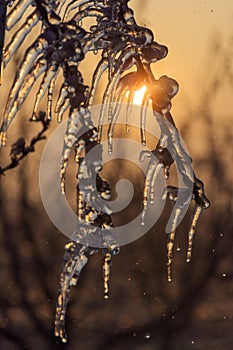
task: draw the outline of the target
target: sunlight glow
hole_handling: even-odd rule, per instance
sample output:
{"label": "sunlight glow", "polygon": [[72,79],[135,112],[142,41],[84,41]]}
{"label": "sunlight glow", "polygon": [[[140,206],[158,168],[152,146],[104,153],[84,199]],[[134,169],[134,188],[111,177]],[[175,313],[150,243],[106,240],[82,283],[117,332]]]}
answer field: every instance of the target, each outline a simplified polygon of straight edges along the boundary
{"label": "sunlight glow", "polygon": [[146,90],[146,86],[145,85],[141,87],[143,88],[138,89],[140,90],[135,91],[134,97],[133,104],[137,105],[141,105],[143,100],[144,95]]}

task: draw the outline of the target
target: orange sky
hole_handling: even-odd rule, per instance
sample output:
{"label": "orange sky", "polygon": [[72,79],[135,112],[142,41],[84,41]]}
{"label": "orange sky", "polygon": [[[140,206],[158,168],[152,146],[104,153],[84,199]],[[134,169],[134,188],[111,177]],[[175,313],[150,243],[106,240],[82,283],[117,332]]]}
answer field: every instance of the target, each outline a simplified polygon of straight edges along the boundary
{"label": "orange sky", "polygon": [[227,39],[233,35],[233,0],[178,0],[180,1],[166,0],[161,1],[155,0],[131,0],[130,5],[134,10],[136,18],[139,24],[144,25],[152,29],[155,35],[155,40],[168,46],[169,50],[168,57],[162,61],[154,65],[154,71],[159,76],[165,74],[174,78],[180,83],[180,92],[176,99],[188,102],[195,105],[201,89],[208,88],[208,74],[212,69],[213,57],[209,57],[211,43],[215,35],[221,35],[224,44],[227,45]]}

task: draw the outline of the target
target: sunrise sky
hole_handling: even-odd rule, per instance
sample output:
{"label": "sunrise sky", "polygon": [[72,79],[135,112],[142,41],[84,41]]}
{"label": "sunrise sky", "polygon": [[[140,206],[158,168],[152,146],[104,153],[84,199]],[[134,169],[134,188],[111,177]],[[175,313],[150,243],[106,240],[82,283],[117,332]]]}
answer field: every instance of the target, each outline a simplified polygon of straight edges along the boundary
{"label": "sunrise sky", "polygon": [[168,46],[169,53],[166,59],[154,65],[154,71],[158,76],[165,74],[174,78],[180,83],[180,92],[176,99],[188,102],[195,107],[199,93],[203,89],[208,88],[208,78],[213,68],[214,57],[210,57],[211,48],[215,37],[220,38],[224,47],[227,47],[227,41],[233,34],[233,0],[180,0],[176,1],[170,0],[130,0],[130,6],[135,10],[135,16],[139,24],[144,25],[152,29],[155,35],[155,40]]}

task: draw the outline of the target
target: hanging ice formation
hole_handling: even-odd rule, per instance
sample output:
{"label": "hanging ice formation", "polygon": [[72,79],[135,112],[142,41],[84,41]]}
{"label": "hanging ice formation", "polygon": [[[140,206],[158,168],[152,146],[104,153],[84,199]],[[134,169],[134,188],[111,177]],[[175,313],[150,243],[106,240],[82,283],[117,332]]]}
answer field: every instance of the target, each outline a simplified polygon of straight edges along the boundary
{"label": "hanging ice formation", "polygon": [[[193,185],[193,198],[195,205],[188,234],[188,246],[187,261],[190,261],[195,228],[202,209],[209,207],[209,202],[204,193],[203,183],[192,174],[186,165],[189,157],[181,145],[178,132],[171,114],[171,100],[178,92],[178,82],[165,76],[155,79],[151,69],[151,64],[165,57],[168,51],[166,46],[157,43],[151,30],[138,25],[135,20],[133,10],[128,6],[129,0],[80,0],[74,1],[40,0],[21,0],[17,1],[6,1],[9,9],[6,20],[6,30],[10,30],[23,18],[25,19],[15,32],[9,44],[5,47],[3,63],[5,67],[33,29],[37,26],[41,25],[41,33],[26,51],[15,77],[4,113],[1,129],[1,145],[5,145],[7,140],[7,130],[38,78],[43,76],[36,98],[31,119],[37,121],[40,102],[47,91],[47,117],[52,119],[52,97],[58,74],[62,70],[64,80],[55,108],[58,122],[62,121],[63,114],[69,109],[68,124],[63,148],[61,174],[61,189],[65,192],[65,180],[66,168],[71,149],[75,149],[78,167],[77,206],[77,215],[83,225],[77,235],[77,239],[66,244],[63,270],[60,276],[55,325],[55,335],[60,337],[63,342],[67,341],[65,326],[65,317],[71,286],[76,284],[80,274],[90,257],[99,250],[88,246],[88,233],[84,223],[91,223],[94,231],[100,228],[109,229],[108,237],[101,237],[104,257],[103,261],[104,295],[108,298],[109,276],[112,256],[119,252],[119,248],[111,232],[112,225],[111,212],[107,205],[102,204],[101,198],[109,198],[111,193],[107,182],[100,177],[102,150],[101,144],[102,128],[105,112],[107,112],[109,124],[108,133],[109,152],[111,152],[114,129],[120,110],[120,101],[127,100],[127,121],[131,110],[135,91],[145,84],[146,88],[141,107],[141,143],[146,144],[145,122],[148,103],[152,103],[154,115],[161,129],[161,137],[153,152],[143,156],[154,154],[159,162],[150,161],[147,171],[142,207],[142,225],[145,218],[148,201],[153,201],[153,184],[159,170],[163,168],[166,179],[169,175],[169,171],[175,155],[184,183]],[[86,86],[79,68],[81,62],[90,50],[94,53],[101,52],[101,58],[94,72],[91,87]],[[108,75],[108,81],[103,96],[98,126],[92,124],[90,109],[93,103],[100,79],[106,71]],[[172,253],[175,236],[175,229],[180,218],[182,208],[178,206],[173,219],[171,231],[168,235],[167,251],[168,261],[168,280],[171,280]],[[90,164],[85,159],[85,153],[98,145],[94,164]],[[179,189],[168,185],[166,194],[169,199],[176,201]],[[88,17],[93,17],[97,23],[89,28],[84,28],[81,21]],[[85,126],[87,131],[80,137],[76,137],[78,131]],[[87,238],[87,246],[79,243],[79,237]],[[172,156],[167,148],[169,143],[171,151]],[[93,182],[97,174],[96,186]]]}

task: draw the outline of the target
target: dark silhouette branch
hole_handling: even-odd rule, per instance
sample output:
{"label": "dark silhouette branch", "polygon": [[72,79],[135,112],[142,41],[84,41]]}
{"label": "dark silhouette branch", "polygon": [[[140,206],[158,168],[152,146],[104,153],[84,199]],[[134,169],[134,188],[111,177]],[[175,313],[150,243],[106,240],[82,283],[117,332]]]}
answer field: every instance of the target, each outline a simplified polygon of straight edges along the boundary
{"label": "dark silhouette branch", "polygon": [[23,159],[30,153],[34,152],[35,150],[35,145],[40,141],[46,139],[46,137],[44,134],[48,129],[50,123],[49,119],[45,118],[45,113],[40,111],[39,115],[39,119],[37,121],[42,123],[42,129],[36,136],[32,138],[28,146],[25,145],[25,141],[24,138],[19,138],[11,147],[10,155],[11,159],[11,162],[7,165],[3,167],[0,166],[0,176],[5,174],[5,172],[18,166]]}

